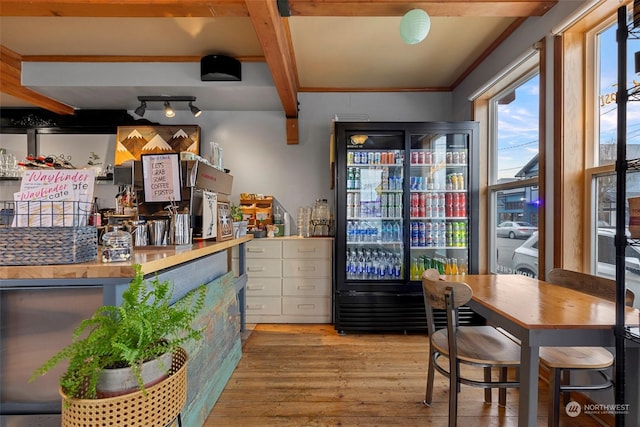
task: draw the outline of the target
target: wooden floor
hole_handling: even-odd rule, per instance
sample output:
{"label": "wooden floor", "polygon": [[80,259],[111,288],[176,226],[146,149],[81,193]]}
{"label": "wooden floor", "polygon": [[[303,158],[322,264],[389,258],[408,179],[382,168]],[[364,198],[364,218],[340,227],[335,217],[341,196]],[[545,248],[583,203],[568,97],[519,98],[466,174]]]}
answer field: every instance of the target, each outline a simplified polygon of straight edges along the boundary
{"label": "wooden floor", "polygon": [[[348,334],[340,337],[331,325],[280,325],[260,324],[255,327],[244,343],[242,359],[205,423],[204,427],[233,426],[423,426],[438,427],[447,425],[448,382],[437,372],[433,405],[429,408],[422,404],[425,389],[428,352],[427,336],[421,335],[381,334]],[[483,404],[483,390],[463,385],[459,400],[459,426],[471,427],[517,426],[518,390],[509,390],[506,409],[498,407],[496,391],[493,404]],[[562,417],[561,426],[588,427],[601,425],[581,414],[576,418]],[[545,382],[541,382],[539,415],[546,415],[547,388]],[[540,416],[538,426],[546,426],[547,416]]]}

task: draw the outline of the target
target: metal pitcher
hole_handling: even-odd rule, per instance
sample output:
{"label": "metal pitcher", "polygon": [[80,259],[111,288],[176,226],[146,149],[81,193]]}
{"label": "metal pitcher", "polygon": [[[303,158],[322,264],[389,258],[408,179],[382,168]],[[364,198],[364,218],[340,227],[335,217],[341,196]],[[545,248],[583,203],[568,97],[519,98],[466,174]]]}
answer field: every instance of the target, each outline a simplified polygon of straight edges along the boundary
{"label": "metal pitcher", "polygon": [[192,243],[192,232],[189,213],[179,213],[171,215],[170,233],[169,233],[171,244],[178,245],[184,245]]}
{"label": "metal pitcher", "polygon": [[159,219],[154,220],[150,220],[147,222],[148,234],[148,244],[155,246],[162,246],[167,245],[167,220]]}

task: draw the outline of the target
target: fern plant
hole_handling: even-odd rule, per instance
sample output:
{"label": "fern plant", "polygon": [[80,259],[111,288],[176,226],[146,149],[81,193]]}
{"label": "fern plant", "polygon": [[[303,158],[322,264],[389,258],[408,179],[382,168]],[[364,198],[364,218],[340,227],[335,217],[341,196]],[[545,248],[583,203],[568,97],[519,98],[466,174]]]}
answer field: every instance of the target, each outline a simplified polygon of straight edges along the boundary
{"label": "fern plant", "polygon": [[44,374],[64,360],[69,360],[68,370],[60,377],[60,386],[67,396],[88,399],[97,398],[96,386],[102,371],[111,368],[130,367],[137,380],[141,390],[145,390],[141,372],[142,363],[153,359],[165,353],[174,351],[188,341],[202,339],[203,329],[193,328],[193,322],[205,303],[205,285],[195,288],[171,306],[173,287],[168,281],[160,282],[157,276],[147,284],[143,276],[140,265],[135,265],[135,275],[126,291],[122,295],[122,304],[118,306],[102,306],[89,318],[82,321],[74,331],[72,343],[60,350],[32,374],[31,381]]}

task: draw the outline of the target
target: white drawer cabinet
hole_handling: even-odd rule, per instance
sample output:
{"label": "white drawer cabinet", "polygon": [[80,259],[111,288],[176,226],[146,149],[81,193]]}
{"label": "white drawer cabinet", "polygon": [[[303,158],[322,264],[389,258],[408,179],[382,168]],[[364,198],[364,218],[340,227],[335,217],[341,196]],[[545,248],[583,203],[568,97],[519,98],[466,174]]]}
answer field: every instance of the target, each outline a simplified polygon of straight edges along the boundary
{"label": "white drawer cabinet", "polygon": [[[303,239],[290,237],[279,238],[257,239],[246,244],[246,269],[248,280],[246,288],[246,314],[248,323],[332,323],[331,301],[332,283],[332,250],[333,240],[329,238],[315,238]],[[237,252],[233,252],[233,270],[237,272]]]}

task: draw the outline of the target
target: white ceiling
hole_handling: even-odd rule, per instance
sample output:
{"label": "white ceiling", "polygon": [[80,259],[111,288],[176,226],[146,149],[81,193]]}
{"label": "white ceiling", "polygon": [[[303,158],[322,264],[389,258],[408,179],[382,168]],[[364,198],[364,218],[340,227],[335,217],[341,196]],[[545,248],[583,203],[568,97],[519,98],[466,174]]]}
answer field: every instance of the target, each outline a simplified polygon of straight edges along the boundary
{"label": "white ceiling", "polygon": [[[254,29],[255,22],[240,9],[244,3],[258,0],[227,0],[234,5],[233,16],[194,16],[162,17],[161,5],[149,0],[140,3],[154,6],[153,13],[130,10],[120,8],[117,14],[98,8],[93,9],[80,0],[68,0],[76,9],[55,11],[43,0],[30,0],[34,8],[30,9],[20,0],[0,0],[0,44],[21,56],[23,63],[23,85],[43,95],[76,108],[136,108],[138,96],[169,95],[196,96],[198,107],[205,110],[262,109],[281,109],[279,79],[265,80],[261,75],[292,73],[296,91],[448,91],[491,49],[497,40],[525,15],[540,15],[555,3],[543,1],[446,2],[354,1],[349,2],[298,0],[289,0],[292,16],[283,19],[282,28],[273,28],[274,34],[283,29],[290,49],[290,65],[284,67],[270,60],[271,41],[260,37]],[[243,82],[200,82],[199,58],[209,54],[224,54],[240,59],[243,64]],[[417,5],[432,13],[430,33],[422,43],[407,46],[400,38],[399,27],[402,14]],[[165,83],[140,80],[124,70],[159,62],[183,67],[188,75],[186,81],[178,79]],[[122,73],[110,87],[82,76],[73,79],[68,70],[80,67],[84,61],[103,68],[116,65]],[[34,106],[20,97],[9,95],[0,86],[0,107]],[[38,69],[56,63],[59,75],[40,80]],[[529,11],[523,13],[517,4],[530,4]],[[93,0],[100,6],[108,0]],[[178,0],[168,0],[168,4],[177,4]],[[186,4],[203,2],[189,0]]]}

